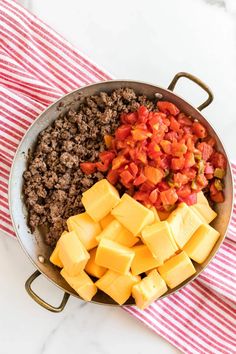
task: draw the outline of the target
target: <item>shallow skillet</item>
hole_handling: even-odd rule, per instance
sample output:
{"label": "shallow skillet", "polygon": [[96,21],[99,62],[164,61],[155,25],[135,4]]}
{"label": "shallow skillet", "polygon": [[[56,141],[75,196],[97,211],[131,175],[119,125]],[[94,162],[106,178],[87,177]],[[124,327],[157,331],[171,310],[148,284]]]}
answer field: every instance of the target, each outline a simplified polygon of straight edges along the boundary
{"label": "shallow skillet", "polygon": [[[202,265],[195,264],[196,270],[196,274],[187,280],[178,287],[167,292],[163,297],[167,296],[178,290],[190,282],[202,272],[214,256],[219,248],[224,239],[231,216],[233,200],[233,185],[231,169],[228,157],[221,140],[212,126],[204,117],[201,112],[206,107],[213,101],[213,95],[211,91],[202,81],[190,74],[181,72],[175,75],[167,89],[154,85],[142,82],[135,81],[115,80],[93,84],[76,90],[64,96],[47,108],[34,122],[26,133],[17,150],[13,163],[10,176],[9,197],[10,211],[15,231],[19,242],[27,255],[37,269],[26,282],[25,286],[28,293],[35,301],[46,309],[55,312],[59,312],[63,310],[70,295],[80,298],[79,296],[64,280],[61,276],[59,269],[49,262],[49,257],[52,249],[44,243],[43,232],[38,230],[32,235],[27,223],[27,211],[24,203],[22,190],[23,186],[23,173],[27,166],[27,161],[26,157],[29,149],[33,149],[37,139],[38,134],[53,122],[60,115],[65,114],[74,103],[79,94],[86,96],[95,95],[102,91],[109,92],[119,88],[130,87],[138,94],[143,94],[152,99],[157,93],[165,100],[172,102],[177,105],[180,110],[203,123],[208,129],[210,133],[217,141],[217,147],[227,158],[227,173],[225,177],[225,202],[216,206],[218,215],[212,224],[220,233],[220,237],[210,255]],[[57,307],[52,306],[44,301],[32,290],[31,285],[34,280],[41,274],[45,276],[64,292],[63,298],[61,304]],[[197,108],[195,108],[185,100],[173,92],[176,84],[180,78],[186,78],[192,81],[201,87],[208,95],[208,99]],[[100,291],[94,297],[93,302],[101,304],[112,305],[116,305],[113,300]],[[134,304],[131,298],[126,304]]]}

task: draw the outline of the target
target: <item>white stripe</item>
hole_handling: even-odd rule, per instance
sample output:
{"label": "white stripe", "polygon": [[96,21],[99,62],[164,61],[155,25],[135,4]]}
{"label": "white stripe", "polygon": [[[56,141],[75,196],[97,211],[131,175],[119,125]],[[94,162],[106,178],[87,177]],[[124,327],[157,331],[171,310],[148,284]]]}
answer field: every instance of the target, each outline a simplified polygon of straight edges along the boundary
{"label": "white stripe", "polygon": [[[3,123],[7,123],[9,126],[13,126],[12,127],[17,129],[23,133],[27,132],[25,131],[27,130],[23,128],[19,125],[11,121],[3,116],[1,116],[1,111],[0,113],[0,118],[3,125],[5,124]],[[9,114],[8,115],[5,111],[4,114],[5,115],[9,117],[10,117]]]}
{"label": "white stripe", "polygon": [[[4,131],[1,131],[1,132],[2,137],[4,137],[11,141],[15,144],[19,144],[19,143],[21,140],[21,138],[16,139],[16,138]],[[8,143],[10,142],[6,141],[7,144],[10,144]]]}

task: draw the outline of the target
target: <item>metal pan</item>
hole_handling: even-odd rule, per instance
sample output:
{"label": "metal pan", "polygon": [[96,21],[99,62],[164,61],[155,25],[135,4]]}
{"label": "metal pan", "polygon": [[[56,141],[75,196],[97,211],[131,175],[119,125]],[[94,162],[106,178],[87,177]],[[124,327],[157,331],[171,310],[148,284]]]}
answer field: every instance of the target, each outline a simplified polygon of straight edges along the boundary
{"label": "metal pan", "polygon": [[[212,126],[204,117],[200,112],[211,103],[213,99],[213,95],[211,91],[204,83],[194,76],[190,74],[181,72],[175,75],[167,90],[158,86],[142,82],[135,81],[115,80],[93,84],[76,90],[64,96],[50,106],[36,119],[27,132],[17,150],[13,163],[10,176],[9,195],[9,201],[11,217],[18,240],[27,255],[37,269],[26,282],[25,287],[30,296],[39,304],[50,311],[59,312],[63,310],[70,295],[72,295],[79,298],[78,294],[67,284],[61,276],[59,270],[49,262],[49,258],[51,250],[43,241],[43,233],[38,230],[32,235],[27,225],[27,211],[24,203],[22,190],[23,184],[23,173],[26,168],[27,161],[26,157],[29,149],[33,149],[37,139],[38,134],[54,121],[61,114],[65,114],[80,92],[83,96],[88,96],[96,94],[102,91],[110,92],[118,88],[129,87],[133,89],[139,94],[143,94],[152,99],[157,92],[162,95],[164,99],[172,102],[178,106],[182,111],[203,123],[208,129],[211,135],[216,139],[218,150],[224,153],[228,160],[227,172],[225,179],[225,202],[217,206],[217,210],[218,216],[211,225],[220,232],[220,237],[211,253],[204,263],[200,265],[195,264],[196,270],[196,274],[178,287],[167,292],[163,297],[165,297],[177,291],[198,276],[205,268],[214,256],[219,248],[224,239],[231,216],[233,201],[233,183],[231,169],[228,157],[221,140]],[[52,306],[40,298],[31,288],[32,283],[41,273],[45,276],[64,292],[63,298],[61,304],[57,307]],[[197,108],[195,108],[185,100],[173,92],[176,84],[180,78],[186,78],[192,81],[202,88],[208,95],[208,99]],[[94,297],[93,302],[101,304],[112,305],[116,305],[113,300],[100,291]],[[126,304],[134,304],[131,298]]]}

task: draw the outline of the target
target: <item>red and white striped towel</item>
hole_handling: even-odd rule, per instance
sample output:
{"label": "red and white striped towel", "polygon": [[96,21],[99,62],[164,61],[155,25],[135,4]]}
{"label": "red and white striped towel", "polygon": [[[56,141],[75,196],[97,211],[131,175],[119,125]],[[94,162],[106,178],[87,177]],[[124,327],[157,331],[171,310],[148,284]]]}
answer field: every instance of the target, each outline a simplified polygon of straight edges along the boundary
{"label": "red and white striped towel", "polygon": [[[7,195],[9,174],[12,161],[15,151],[26,130],[43,109],[62,95],[76,88],[86,84],[111,78],[111,76],[94,64],[55,32],[23,8],[10,0],[0,0],[0,7],[0,125],[1,131],[0,142],[1,146],[0,155],[1,166],[0,171],[0,229],[10,235],[15,236],[10,220]],[[236,290],[236,208],[234,204],[234,214],[227,237],[220,250],[207,268],[197,279],[183,289],[167,298],[156,302],[144,311],[140,311],[133,307],[123,307],[129,312],[181,350],[186,353],[200,354],[236,353],[236,314],[235,310]],[[236,179],[236,165],[232,164],[233,171]]]}

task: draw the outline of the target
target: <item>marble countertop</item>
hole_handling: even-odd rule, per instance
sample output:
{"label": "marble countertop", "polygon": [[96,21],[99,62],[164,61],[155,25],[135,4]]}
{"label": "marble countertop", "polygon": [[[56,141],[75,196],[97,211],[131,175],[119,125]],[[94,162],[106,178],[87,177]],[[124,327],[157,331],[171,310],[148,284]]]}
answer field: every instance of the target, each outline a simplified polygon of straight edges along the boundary
{"label": "marble countertop", "polygon": [[[235,140],[236,110],[235,102],[236,96],[236,0],[150,0],[145,2],[140,0],[121,0],[114,2],[107,0],[94,1],[70,0],[65,1],[17,0],[79,48],[92,59],[118,78],[127,78],[151,82],[166,87],[176,73],[180,71],[190,72],[202,79],[212,88],[216,100],[203,112],[220,134],[232,159],[236,158]],[[15,239],[3,235],[0,239],[0,267],[3,280],[0,295],[0,341],[2,354],[10,354],[17,352],[28,354],[74,353],[103,354],[127,352],[137,354],[146,352],[150,354],[159,353],[168,354],[180,352],[121,309],[105,307],[92,304],[86,304],[76,299],[71,298],[63,312],[59,314],[53,314],[41,308],[31,300],[24,289],[24,282],[35,269],[23,252]],[[34,289],[49,302],[55,304],[59,303],[62,295],[60,291],[41,276],[35,283]],[[198,106],[204,100],[205,96],[201,89],[182,79],[176,90],[191,103]]]}

